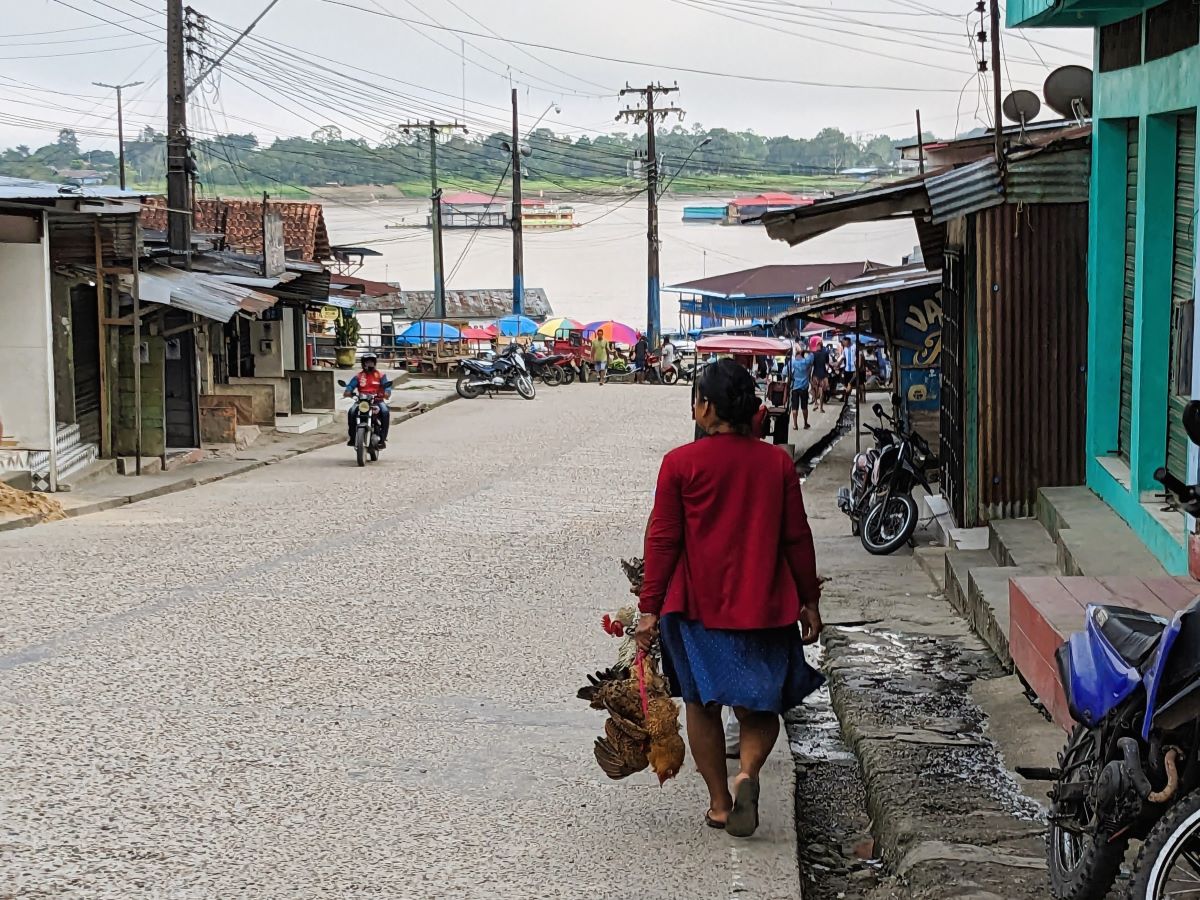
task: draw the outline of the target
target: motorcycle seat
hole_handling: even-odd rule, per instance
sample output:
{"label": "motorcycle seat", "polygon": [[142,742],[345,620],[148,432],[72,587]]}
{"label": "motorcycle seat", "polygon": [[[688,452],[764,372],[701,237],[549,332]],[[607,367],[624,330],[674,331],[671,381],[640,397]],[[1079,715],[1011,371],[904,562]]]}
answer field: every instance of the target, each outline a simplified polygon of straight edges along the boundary
{"label": "motorcycle seat", "polygon": [[1114,650],[1131,666],[1139,668],[1148,660],[1157,646],[1162,633],[1169,623],[1165,618],[1137,609],[1113,606],[1102,606],[1105,613],[1100,624],[1102,633]]}

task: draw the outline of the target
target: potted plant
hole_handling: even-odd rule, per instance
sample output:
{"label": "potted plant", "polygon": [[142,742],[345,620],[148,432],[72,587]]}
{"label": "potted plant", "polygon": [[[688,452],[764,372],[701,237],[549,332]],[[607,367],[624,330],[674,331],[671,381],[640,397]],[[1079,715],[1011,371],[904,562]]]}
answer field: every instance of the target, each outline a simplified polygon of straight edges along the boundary
{"label": "potted plant", "polygon": [[346,368],[354,367],[356,361],[360,329],[360,325],[353,312],[344,310],[339,312],[339,316],[335,323],[335,345],[336,359],[338,366]]}

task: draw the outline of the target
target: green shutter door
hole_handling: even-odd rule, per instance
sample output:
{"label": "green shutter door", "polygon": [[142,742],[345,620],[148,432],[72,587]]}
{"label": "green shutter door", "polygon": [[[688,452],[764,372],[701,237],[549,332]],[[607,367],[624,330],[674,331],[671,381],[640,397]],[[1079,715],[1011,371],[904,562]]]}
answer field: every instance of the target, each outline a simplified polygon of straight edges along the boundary
{"label": "green shutter door", "polygon": [[1130,458],[1133,394],[1132,388],[1133,374],[1133,345],[1138,173],[1138,131],[1139,121],[1135,118],[1128,121],[1127,148],[1127,186],[1125,212],[1125,249],[1123,291],[1123,321],[1122,330],[1118,454],[1128,462]]}
{"label": "green shutter door", "polygon": [[1174,241],[1173,247],[1170,383],[1167,414],[1167,469],[1183,481],[1188,481],[1188,438],[1182,424],[1182,413],[1192,394],[1193,292],[1193,264],[1195,249],[1195,172],[1196,118],[1195,113],[1178,117],[1175,177]]}

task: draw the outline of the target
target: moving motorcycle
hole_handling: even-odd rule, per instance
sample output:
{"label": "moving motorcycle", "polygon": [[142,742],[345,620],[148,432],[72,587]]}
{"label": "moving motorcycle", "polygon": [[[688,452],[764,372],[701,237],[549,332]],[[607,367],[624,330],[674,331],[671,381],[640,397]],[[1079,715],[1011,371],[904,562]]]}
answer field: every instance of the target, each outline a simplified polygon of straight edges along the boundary
{"label": "moving motorcycle", "polygon": [[[1200,878],[1200,602],[1200,597],[1169,619],[1138,609],[1099,605],[1086,607],[1085,630],[1071,635],[1055,656],[1070,711],[1077,723],[1054,769],[1017,769],[1025,777],[1053,782],[1047,851],[1052,894],[1060,900],[1090,900],[1108,895],[1131,839],[1143,841],[1125,897],[1139,900],[1199,896]],[[1160,468],[1153,474],[1189,515],[1200,515],[1200,493]],[[1200,401],[1190,402],[1182,418],[1191,441],[1200,443]]]}
{"label": "moving motorcycle", "polygon": [[[380,450],[381,434],[380,401],[376,394],[365,394],[358,390],[353,399],[352,410],[355,416],[355,449],[358,467],[365,466],[367,456],[372,462],[377,461]],[[347,386],[347,382],[339,379],[337,384],[343,388]]]}
{"label": "moving motorcycle", "polygon": [[490,395],[506,391],[516,391],[525,399],[532,400],[536,395],[536,388],[527,367],[525,355],[520,345],[514,343],[509,345],[491,361],[469,358],[460,359],[456,391],[463,399],[474,399],[486,393]]}

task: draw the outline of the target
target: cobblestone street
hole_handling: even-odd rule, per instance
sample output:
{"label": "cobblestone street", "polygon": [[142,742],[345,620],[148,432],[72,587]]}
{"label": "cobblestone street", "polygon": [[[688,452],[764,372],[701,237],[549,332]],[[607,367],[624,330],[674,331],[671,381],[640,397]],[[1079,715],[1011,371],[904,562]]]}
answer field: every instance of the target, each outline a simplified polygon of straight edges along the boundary
{"label": "cobblestone street", "polygon": [[658,462],[668,448],[691,438],[686,389],[579,386],[540,391],[534,403],[511,397],[457,402],[396,427],[381,463],[358,470],[348,447],[331,447],[211,485],[103,513],[0,535],[4,611],[0,617],[0,897],[39,898],[630,898],[790,898],[798,895],[790,761],[782,745],[765,775],[764,827],[754,839],[739,843],[702,825],[707,800],[693,764],[661,790],[649,773],[610,783],[590,753],[604,718],[573,696],[587,673],[611,663],[617,642],[601,633],[599,618],[631,600],[617,558],[638,553]]}

